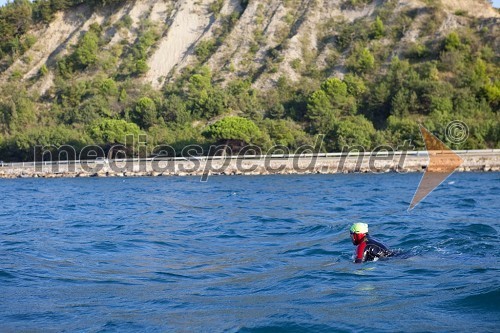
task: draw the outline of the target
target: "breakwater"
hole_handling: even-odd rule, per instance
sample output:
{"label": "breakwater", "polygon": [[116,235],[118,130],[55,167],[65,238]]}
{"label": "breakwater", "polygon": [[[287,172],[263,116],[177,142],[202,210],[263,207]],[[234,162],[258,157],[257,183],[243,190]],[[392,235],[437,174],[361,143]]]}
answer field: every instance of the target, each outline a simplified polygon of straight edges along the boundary
{"label": "breakwater", "polygon": [[[431,156],[442,163],[446,172],[446,162],[449,152],[437,151],[406,151],[408,152],[372,153],[345,153],[286,155],[263,155],[198,157],[182,158],[169,158],[159,157],[143,159],[106,159],[50,162],[30,162],[1,164],[0,169],[0,178],[19,178],[38,177],[47,178],[70,177],[126,177],[149,176],[200,176],[205,179],[212,175],[257,175],[280,174],[311,174],[316,173],[323,174],[346,173],[422,172],[427,169]],[[478,171],[500,171],[500,150],[473,150],[469,151],[455,151],[463,159],[463,163],[455,170],[459,172]]]}

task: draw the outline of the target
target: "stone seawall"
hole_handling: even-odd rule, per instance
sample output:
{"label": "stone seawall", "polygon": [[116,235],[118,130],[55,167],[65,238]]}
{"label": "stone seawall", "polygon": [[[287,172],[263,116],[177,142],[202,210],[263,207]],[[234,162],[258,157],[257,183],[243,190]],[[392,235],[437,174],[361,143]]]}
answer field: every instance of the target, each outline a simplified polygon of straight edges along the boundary
{"label": "stone seawall", "polygon": [[[47,178],[70,177],[119,177],[142,176],[200,176],[205,179],[212,175],[257,175],[280,174],[310,174],[314,173],[325,174],[361,172],[366,173],[401,172],[424,172],[429,164],[429,156],[433,154],[441,155],[441,160],[446,160],[446,155],[441,152],[410,152],[406,153],[394,152],[396,153],[374,155],[370,154],[358,155],[326,154],[279,157],[274,156],[240,157],[219,157],[209,158],[203,157],[187,159],[178,158],[174,159],[157,158],[151,159],[140,159],[87,161],[51,163],[47,162],[39,163],[28,162],[24,163],[16,163],[0,166],[0,178],[19,178],[38,177]],[[455,170],[459,172],[476,171],[500,171],[500,150],[487,150],[483,151],[465,151],[456,153],[463,159],[462,165]]]}

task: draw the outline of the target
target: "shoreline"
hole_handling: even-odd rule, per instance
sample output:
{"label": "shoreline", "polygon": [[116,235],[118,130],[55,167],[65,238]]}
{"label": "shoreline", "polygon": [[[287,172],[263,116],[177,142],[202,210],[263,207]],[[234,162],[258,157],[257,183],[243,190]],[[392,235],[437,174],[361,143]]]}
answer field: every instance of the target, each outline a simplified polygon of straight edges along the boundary
{"label": "shoreline", "polygon": [[90,177],[118,177],[199,176],[204,180],[213,175],[267,175],[280,174],[284,175],[313,174],[381,173],[388,173],[392,172],[403,173],[425,172],[429,164],[429,157],[434,156],[441,164],[436,167],[435,161],[433,165],[436,172],[450,172],[454,170],[458,172],[500,172],[500,150],[457,151],[456,153],[464,160],[458,168],[447,171],[446,167],[447,155],[451,152],[428,152],[424,151],[398,152],[380,154],[319,154],[280,156],[226,156],[167,159],[163,158],[115,160],[87,161],[37,162],[14,163],[0,167],[0,179],[29,178],[67,178]]}

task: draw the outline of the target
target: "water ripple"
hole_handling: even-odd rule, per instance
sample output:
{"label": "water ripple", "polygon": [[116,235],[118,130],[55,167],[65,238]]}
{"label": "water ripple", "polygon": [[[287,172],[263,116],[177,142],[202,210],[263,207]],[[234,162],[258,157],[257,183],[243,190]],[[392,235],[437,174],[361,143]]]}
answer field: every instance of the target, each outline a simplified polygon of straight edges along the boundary
{"label": "water ripple", "polygon": [[[194,177],[179,178],[73,179],[44,180],[40,179],[0,180],[0,317],[0,331],[88,331],[92,332],[127,331],[323,332],[382,331],[495,331],[500,323],[498,317],[500,251],[498,242],[500,179],[496,173],[454,174],[410,213],[406,211],[422,174],[273,176],[259,177],[212,177],[204,184]],[[358,220],[370,223],[371,233],[399,252],[394,258],[358,265],[352,263],[354,249],[348,235],[348,224]],[[411,313],[411,320],[400,321],[401,313]]]}

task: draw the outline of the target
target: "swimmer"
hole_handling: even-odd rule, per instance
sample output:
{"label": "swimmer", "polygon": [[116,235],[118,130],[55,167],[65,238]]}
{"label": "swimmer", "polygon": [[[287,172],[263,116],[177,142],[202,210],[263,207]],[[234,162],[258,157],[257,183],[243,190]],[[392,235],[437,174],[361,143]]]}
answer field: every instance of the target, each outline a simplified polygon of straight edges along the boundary
{"label": "swimmer", "polygon": [[355,263],[361,263],[367,261],[372,261],[376,258],[381,258],[391,256],[392,252],[386,246],[380,242],[372,238],[368,234],[368,225],[364,223],[354,223],[350,229],[350,233],[351,239],[353,244],[357,246],[356,252]]}

